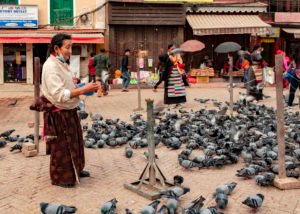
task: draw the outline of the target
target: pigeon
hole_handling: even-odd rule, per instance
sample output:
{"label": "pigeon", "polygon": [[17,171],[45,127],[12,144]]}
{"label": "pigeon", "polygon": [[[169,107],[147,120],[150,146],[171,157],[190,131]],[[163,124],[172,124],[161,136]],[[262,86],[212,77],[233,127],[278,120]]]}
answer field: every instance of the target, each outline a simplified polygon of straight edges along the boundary
{"label": "pigeon", "polygon": [[194,200],[185,208],[183,210],[182,214],[195,214],[199,213],[204,204],[205,198],[202,196],[200,196],[200,197]]}
{"label": "pigeon", "polygon": [[157,214],[168,214],[168,209],[166,205],[162,205],[160,209],[155,213]]}
{"label": "pigeon", "polygon": [[246,198],[242,203],[245,205],[246,205],[251,208],[256,209],[262,206],[262,204],[264,200],[264,195],[263,195],[259,193],[255,195],[252,195]]}
{"label": "pigeon", "polygon": [[112,199],[109,201],[103,204],[100,209],[101,214],[115,214],[116,212],[115,213],[117,202],[118,202],[116,198]]}
{"label": "pigeon", "polygon": [[83,125],[82,123],[82,131],[87,131],[89,127],[89,124],[88,123],[84,123]]}
{"label": "pigeon", "polygon": [[7,138],[9,136],[16,130],[14,129],[12,129],[1,133],[0,136],[1,137]]}
{"label": "pigeon", "polygon": [[220,193],[228,195],[230,195],[237,185],[237,183],[235,182],[231,182],[223,185],[218,186],[215,191],[215,194],[214,195],[220,194]]}
{"label": "pigeon", "polygon": [[176,175],[173,177],[174,185],[181,185],[183,183],[184,179],[183,177],[179,175]]}
{"label": "pigeon", "polygon": [[199,169],[203,167],[202,166],[201,164],[198,164],[192,161],[187,159],[188,160],[179,159],[179,164],[186,169],[191,169],[195,167],[198,167]]}
{"label": "pigeon", "polygon": [[7,141],[0,141],[0,148],[4,147],[7,143],[5,142]]}
{"label": "pigeon", "polygon": [[258,185],[263,186],[268,186],[272,185],[275,178],[275,174],[270,172],[268,172],[263,175],[259,175],[255,176],[255,180]]}
{"label": "pigeon", "polygon": [[79,118],[82,120],[86,119],[87,118],[89,114],[87,112],[83,111],[79,111],[78,114]]}
{"label": "pigeon", "polygon": [[61,204],[56,204],[41,202],[40,205],[41,212],[44,214],[63,214],[76,213],[77,209],[77,208],[73,206],[69,206]]}
{"label": "pigeon", "polygon": [[221,209],[225,209],[227,207],[228,201],[228,196],[226,194],[222,193],[217,193],[215,197],[216,205],[217,203],[217,208]]}
{"label": "pigeon", "polygon": [[14,101],[8,104],[8,106],[15,107],[18,101],[18,99],[15,99]]}
{"label": "pigeon", "polygon": [[236,176],[239,177],[249,178],[255,175],[256,173],[255,169],[251,167],[247,167],[243,168],[239,170],[237,170],[237,172]]}
{"label": "pigeon", "polygon": [[103,139],[99,139],[101,140],[98,140],[96,144],[97,148],[103,148],[105,144],[105,141]]}
{"label": "pigeon", "polygon": [[213,207],[209,208],[207,208],[200,210],[199,214],[224,214],[222,213],[217,211],[217,209]]}
{"label": "pigeon", "polygon": [[90,117],[92,121],[103,120],[103,118],[100,114],[96,114],[90,113]]}
{"label": "pigeon", "polygon": [[12,148],[11,146],[10,152],[14,152],[12,151],[17,150],[21,151],[22,149],[22,144],[20,143],[15,144]]}
{"label": "pigeon", "polygon": [[125,214],[133,214],[133,212],[131,212],[127,207],[125,210]]}
{"label": "pigeon", "polygon": [[133,150],[129,147],[125,147],[125,155],[127,158],[131,158],[133,154]]}
{"label": "pigeon", "polygon": [[190,188],[184,187],[182,187],[176,186],[168,190],[160,192],[160,196],[162,197],[173,198],[178,198],[187,193],[190,192]]}
{"label": "pigeon", "polygon": [[160,202],[159,200],[156,200],[152,202],[141,210],[141,214],[155,214],[157,209],[158,205]]}
{"label": "pigeon", "polygon": [[168,212],[170,214],[175,214],[177,209],[179,205],[179,202],[177,197],[175,198],[169,198],[166,203],[166,208],[167,206]]}

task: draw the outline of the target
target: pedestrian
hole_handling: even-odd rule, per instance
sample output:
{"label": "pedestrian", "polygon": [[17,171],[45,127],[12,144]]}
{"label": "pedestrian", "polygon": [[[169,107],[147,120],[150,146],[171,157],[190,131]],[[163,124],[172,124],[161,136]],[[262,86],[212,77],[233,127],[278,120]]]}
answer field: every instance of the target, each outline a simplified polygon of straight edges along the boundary
{"label": "pedestrian", "polygon": [[109,69],[111,64],[109,59],[108,56],[105,55],[105,49],[101,49],[99,54],[95,56],[93,61],[92,65],[96,67],[96,71],[95,75],[96,77],[96,81],[100,83],[101,85],[97,93],[98,98],[99,97],[108,95],[107,89],[109,89],[105,86],[107,85],[107,80],[102,77],[107,76],[108,72],[108,68]]}
{"label": "pedestrian", "polygon": [[79,96],[87,92],[98,90],[99,86],[97,83],[88,83],[84,86],[78,89],[74,83],[71,71],[67,62],[70,58],[72,50],[72,46],[71,35],[60,33],[52,37],[50,48],[50,54],[43,66],[41,92],[42,95],[38,102],[31,106],[30,109],[44,112],[44,132],[45,138],[49,145],[51,154],[50,159],[50,177],[53,185],[69,188],[74,186],[79,183],[79,177],[89,177],[89,172],[83,170],[85,165],[84,145],[81,126],[77,111],[79,104]]}
{"label": "pedestrian", "polygon": [[184,66],[183,61],[180,55],[181,51],[181,49],[177,48],[173,50],[172,50],[166,63],[166,68],[163,74],[163,80],[165,81],[164,94],[164,103],[167,104],[178,104],[186,102],[186,93],[184,84],[182,78],[182,74],[184,74]]}
{"label": "pedestrian", "polygon": [[[300,90],[300,57],[298,53],[294,55],[292,64],[293,62],[294,71],[290,80],[290,89],[288,102],[288,106],[292,107],[294,99],[297,88]],[[297,52],[299,52],[298,50]]]}
{"label": "pedestrian", "polygon": [[246,59],[249,63],[248,75],[247,90],[249,90],[248,93],[249,95],[254,97],[256,101],[262,100],[263,98],[263,93],[262,89],[258,87],[258,83],[261,81],[258,81],[257,76],[256,77],[255,72],[252,66],[253,64],[251,63],[253,63],[250,55],[246,54],[245,57],[245,61]]}
{"label": "pedestrian", "polygon": [[121,68],[122,88],[122,92],[128,92],[128,86],[130,82],[130,72],[131,66],[129,64],[130,49],[126,49],[122,58],[121,64]]}
{"label": "pedestrian", "polygon": [[[287,72],[289,67],[288,66],[287,57],[286,59],[286,54],[285,52],[281,50],[277,50],[276,53],[278,55],[282,55],[283,65],[283,73]],[[284,78],[283,79],[283,89],[287,89],[289,87],[289,83],[288,79]]]}
{"label": "pedestrian", "polygon": [[167,52],[163,52],[161,48],[161,51],[159,57],[159,61],[161,65],[161,69],[159,75],[159,79],[157,83],[155,85],[153,91],[156,92],[158,87],[163,81],[163,74],[166,68],[167,61],[169,60],[169,55],[172,50],[175,49],[175,45],[173,44],[169,44],[167,48]]}
{"label": "pedestrian", "polygon": [[90,55],[89,64],[88,62],[89,74],[89,82],[94,81],[92,82],[96,82],[95,75],[96,71],[96,67],[92,65],[94,58],[95,54],[93,51]]}
{"label": "pedestrian", "polygon": [[[246,89],[247,85],[248,80],[249,82],[248,78],[250,66],[249,57],[243,57],[242,66],[242,68],[244,72],[244,86]],[[246,56],[246,53],[245,54]]]}

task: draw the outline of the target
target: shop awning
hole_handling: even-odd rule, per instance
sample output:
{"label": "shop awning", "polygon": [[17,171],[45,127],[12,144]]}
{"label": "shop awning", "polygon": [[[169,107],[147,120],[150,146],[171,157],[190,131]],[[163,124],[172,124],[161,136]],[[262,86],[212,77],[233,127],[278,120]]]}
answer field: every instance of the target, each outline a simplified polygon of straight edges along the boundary
{"label": "shop awning", "polygon": [[282,30],[287,33],[292,34],[294,34],[294,38],[300,38],[300,29],[288,28],[283,28]]}
{"label": "shop awning", "polygon": [[196,14],[198,15],[187,15],[187,20],[193,30],[193,34],[201,36],[206,35],[234,34],[259,34],[268,33],[271,26],[260,19],[258,15],[224,15],[214,14],[202,15]]}
{"label": "shop awning", "polygon": [[[51,32],[25,31],[21,32],[15,31],[0,31],[0,43],[34,43],[32,44],[39,43],[50,43],[52,37],[58,32]],[[104,37],[102,33],[93,32],[89,33],[77,32],[79,33],[73,32],[66,32],[69,33],[72,37],[72,41],[73,43],[94,44],[103,44],[104,42]]]}

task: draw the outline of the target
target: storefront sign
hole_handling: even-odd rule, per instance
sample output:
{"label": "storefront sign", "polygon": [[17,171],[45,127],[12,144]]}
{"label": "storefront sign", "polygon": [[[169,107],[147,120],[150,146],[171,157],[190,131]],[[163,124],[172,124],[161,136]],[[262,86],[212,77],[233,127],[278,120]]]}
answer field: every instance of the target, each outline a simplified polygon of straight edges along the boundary
{"label": "storefront sign", "polygon": [[0,5],[0,28],[38,28],[38,8],[37,6],[29,5]]}

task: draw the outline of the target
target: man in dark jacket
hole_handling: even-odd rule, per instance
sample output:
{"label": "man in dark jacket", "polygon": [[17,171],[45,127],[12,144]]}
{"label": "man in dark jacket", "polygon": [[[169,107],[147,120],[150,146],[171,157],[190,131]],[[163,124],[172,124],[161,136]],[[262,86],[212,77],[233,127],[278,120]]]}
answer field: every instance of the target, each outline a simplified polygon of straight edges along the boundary
{"label": "man in dark jacket", "polygon": [[105,97],[108,94],[105,80],[102,80],[103,72],[108,72],[108,70],[111,64],[109,59],[108,56],[105,55],[105,49],[101,49],[99,54],[95,56],[93,61],[92,66],[95,66],[96,68],[96,81],[99,81],[101,84],[101,86],[98,91],[97,95],[100,97],[102,96],[102,93]]}
{"label": "man in dark jacket", "polygon": [[128,58],[130,55],[130,50],[128,49],[127,48],[124,52],[124,56],[122,57],[121,68],[122,76],[121,74],[122,82],[122,92],[128,92],[128,86],[130,82],[130,73],[129,68],[130,70],[131,66],[129,66],[129,62]]}

